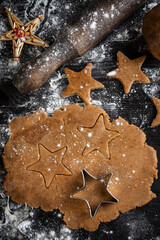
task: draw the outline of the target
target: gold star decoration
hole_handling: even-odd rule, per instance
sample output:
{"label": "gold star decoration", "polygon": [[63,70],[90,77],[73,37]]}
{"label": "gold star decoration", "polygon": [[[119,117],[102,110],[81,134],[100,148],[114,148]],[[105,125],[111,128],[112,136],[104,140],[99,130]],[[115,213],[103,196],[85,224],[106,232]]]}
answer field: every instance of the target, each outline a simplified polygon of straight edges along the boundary
{"label": "gold star decoration", "polygon": [[146,56],[143,56],[133,60],[130,59],[121,52],[119,51],[117,55],[118,59],[118,63],[119,67],[116,69],[108,73],[106,76],[113,78],[119,79],[123,85],[125,94],[128,94],[130,91],[132,85],[135,81],[140,82],[146,83],[150,83],[150,81],[146,75],[141,71],[141,67],[146,58]]}
{"label": "gold star decoration", "polygon": [[95,216],[98,210],[102,203],[117,203],[119,202],[117,198],[114,197],[108,189],[108,187],[110,180],[112,176],[112,173],[109,173],[99,178],[96,178],[90,174],[90,173],[83,169],[82,172],[83,181],[83,185],[79,190],[72,194],[71,195],[70,197],[74,199],[85,200],[88,205],[90,213],[90,216],[93,217]]}
{"label": "gold star decoration", "polygon": [[85,138],[86,142],[86,145],[84,149],[83,154],[84,156],[88,154],[93,151],[97,150],[103,154],[106,158],[110,158],[109,147],[108,145],[110,141],[111,141],[119,136],[120,135],[116,132],[105,128],[104,119],[103,115],[100,115],[97,120],[94,126],[89,128],[83,127],[79,127],[78,129]]}
{"label": "gold star decoration", "polygon": [[10,31],[1,35],[0,36],[0,40],[4,41],[11,40],[13,43],[13,50],[14,60],[17,61],[20,59],[20,55],[23,47],[25,43],[38,46],[48,47],[48,44],[44,42],[44,41],[33,34],[32,33],[32,32],[38,24],[43,18],[44,17],[43,15],[39,15],[38,17],[33,20],[29,22],[24,25],[23,24],[18,17],[13,14],[10,9],[6,8],[5,9],[7,13],[10,24],[12,28]]}
{"label": "gold star decoration", "polygon": [[153,121],[151,125],[153,127],[154,127],[160,124],[160,99],[159,99],[155,97],[152,98],[154,105],[155,103],[156,110],[157,108],[157,113],[156,117]]}
{"label": "gold star decoration", "polygon": [[67,175],[67,176],[71,175],[71,173],[67,167],[62,163],[63,158],[66,152],[66,147],[60,149],[54,152],[50,152],[47,148],[40,144],[39,145],[39,155],[40,157],[38,161],[27,167],[27,171],[28,170],[41,173],[44,179],[45,185],[48,189],[53,179],[56,175]]}
{"label": "gold star decoration", "polygon": [[104,88],[104,85],[92,78],[91,73],[92,67],[92,63],[89,63],[82,71],[78,72],[73,71],[67,68],[64,69],[67,76],[69,80],[69,84],[67,88],[63,93],[62,96],[64,97],[77,94],[78,95],[81,97],[84,102],[88,105],[90,104],[90,92],[92,89],[103,88]]}

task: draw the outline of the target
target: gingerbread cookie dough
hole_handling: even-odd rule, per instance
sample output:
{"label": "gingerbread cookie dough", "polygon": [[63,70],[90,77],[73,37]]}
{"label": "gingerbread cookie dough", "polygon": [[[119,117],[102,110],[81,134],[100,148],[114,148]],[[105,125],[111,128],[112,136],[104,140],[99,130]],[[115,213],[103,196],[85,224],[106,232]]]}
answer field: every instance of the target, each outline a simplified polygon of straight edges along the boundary
{"label": "gingerbread cookie dough", "polygon": [[150,83],[150,81],[146,75],[141,71],[141,67],[146,58],[146,56],[143,56],[133,60],[131,60],[121,52],[119,51],[117,55],[118,59],[118,63],[119,67],[116,69],[108,73],[106,76],[113,78],[119,79],[123,85],[124,89],[124,93],[127,94],[129,93],[133,83],[136,81],[137,82]]}
{"label": "gingerbread cookie dough", "polygon": [[143,20],[143,24],[142,31],[144,37],[148,45],[149,49],[152,54],[156,59],[160,60],[160,43],[159,45],[160,39],[159,31],[160,27],[160,4],[159,4],[153,8],[152,9],[152,10],[148,12],[145,16]]}
{"label": "gingerbread cookie dough", "polygon": [[153,127],[154,127],[160,124],[160,99],[159,99],[155,97],[152,98],[154,105],[155,103],[156,110],[157,108],[157,113],[156,117],[153,121],[151,125]]}
{"label": "gingerbread cookie dough", "polygon": [[[118,217],[119,213],[123,213],[147,203],[157,196],[150,189],[154,179],[157,178],[157,159],[155,150],[151,147],[147,146],[145,134],[137,127],[133,125],[129,125],[124,119],[120,117],[112,122],[109,121],[109,118],[105,111],[95,106],[89,105],[84,108],[77,105],[69,105],[58,110],[50,117],[40,111],[34,113],[27,116],[14,119],[10,124],[11,137],[5,147],[3,157],[4,166],[7,170],[7,175],[4,183],[4,187],[8,195],[16,202],[20,204],[25,203],[36,208],[40,207],[45,211],[50,211],[57,208],[64,214],[64,219],[68,227],[73,229],[82,228],[92,231],[96,230],[101,222],[105,222],[110,221]],[[100,205],[95,216],[91,217],[87,202],[81,199],[76,199],[72,197],[83,185],[82,169],[84,169],[96,179],[108,174],[112,174],[109,184],[102,181],[100,185],[96,186],[96,181],[93,182],[89,190],[85,189],[85,193],[82,197],[87,198],[95,209],[100,200],[106,200],[107,196],[107,189],[114,198],[118,200],[114,203],[110,202]],[[104,183],[107,188],[104,188]]]}
{"label": "gingerbread cookie dough", "polygon": [[78,95],[81,97],[86,104],[90,104],[90,91],[94,89],[103,88],[104,88],[104,85],[92,78],[91,73],[92,67],[92,63],[89,63],[86,67],[79,72],[76,72],[71,70],[67,68],[64,69],[67,76],[69,80],[69,84],[67,88],[63,93],[62,96],[64,97],[77,94]]}

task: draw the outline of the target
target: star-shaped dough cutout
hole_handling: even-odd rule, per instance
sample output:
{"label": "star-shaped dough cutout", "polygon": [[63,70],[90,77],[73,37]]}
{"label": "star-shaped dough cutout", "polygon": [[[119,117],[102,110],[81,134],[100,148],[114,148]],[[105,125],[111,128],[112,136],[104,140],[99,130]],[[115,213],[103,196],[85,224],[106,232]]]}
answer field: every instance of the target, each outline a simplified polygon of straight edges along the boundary
{"label": "star-shaped dough cutout", "polygon": [[45,185],[48,189],[53,179],[56,175],[67,175],[67,176],[71,175],[71,173],[67,167],[62,163],[62,161],[66,152],[66,147],[60,149],[54,152],[50,152],[47,148],[40,144],[39,145],[39,160],[31,165],[27,167],[27,171],[28,170],[41,173],[44,179]]}
{"label": "star-shaped dough cutout", "polygon": [[110,158],[109,146],[108,146],[110,141],[111,141],[119,136],[119,133],[115,131],[110,130],[105,128],[104,119],[103,115],[100,115],[97,120],[94,126],[89,128],[83,127],[78,127],[78,129],[85,138],[86,142],[86,145],[84,149],[83,154],[84,156],[95,150],[97,150],[103,154],[106,158]]}
{"label": "star-shaped dough cutout", "polygon": [[104,88],[104,85],[92,78],[91,73],[92,67],[92,63],[89,63],[86,67],[79,72],[76,72],[71,70],[67,68],[64,69],[67,76],[69,80],[69,84],[67,88],[63,93],[62,96],[64,97],[77,94],[78,95],[82,98],[82,99],[88,106],[90,103],[90,91],[93,89]]}
{"label": "star-shaped dough cutout", "polygon": [[119,67],[116,69],[108,73],[106,76],[113,78],[119,79],[123,85],[125,94],[128,94],[130,91],[132,85],[135,81],[140,82],[146,83],[150,83],[150,81],[146,75],[142,72],[141,67],[146,58],[146,56],[143,56],[133,60],[131,60],[127,57],[121,52],[119,51],[117,55],[118,57],[118,63]]}
{"label": "star-shaped dough cutout", "polygon": [[152,98],[154,105],[155,103],[156,110],[157,108],[157,113],[156,117],[153,121],[151,125],[153,127],[154,127],[160,124],[160,99],[159,99],[155,97]]}
{"label": "star-shaped dough cutout", "polygon": [[90,213],[90,216],[93,217],[95,216],[98,210],[102,203],[117,203],[119,202],[117,198],[114,197],[108,189],[108,187],[110,180],[112,176],[112,173],[109,173],[99,178],[96,178],[90,174],[90,173],[83,169],[82,172],[83,181],[83,185],[79,190],[69,196],[74,199],[76,199],[85,200],[88,205]]}
{"label": "star-shaped dough cutout", "polygon": [[38,46],[48,47],[48,44],[44,42],[44,41],[33,34],[32,33],[32,32],[38,24],[43,18],[43,15],[39,15],[38,17],[24,25],[17,16],[12,13],[10,9],[6,8],[5,9],[7,13],[10,24],[12,28],[10,31],[1,35],[0,36],[0,40],[4,41],[8,40],[12,40],[13,44],[13,49],[14,59],[15,61],[19,60],[22,49],[25,43]]}

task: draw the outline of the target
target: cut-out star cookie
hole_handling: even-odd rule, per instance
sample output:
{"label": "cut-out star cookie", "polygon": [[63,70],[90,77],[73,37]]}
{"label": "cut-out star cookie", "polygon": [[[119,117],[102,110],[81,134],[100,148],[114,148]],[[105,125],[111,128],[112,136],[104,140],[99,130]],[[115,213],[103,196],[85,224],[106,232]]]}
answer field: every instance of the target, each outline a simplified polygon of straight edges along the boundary
{"label": "cut-out star cookie", "polygon": [[85,200],[88,205],[90,213],[90,216],[93,217],[95,216],[102,203],[117,203],[119,202],[117,198],[114,197],[108,189],[108,187],[110,180],[112,176],[112,173],[109,173],[99,178],[96,178],[90,174],[90,173],[83,169],[82,172],[83,181],[83,185],[79,190],[72,194],[71,195],[70,197],[74,199]]}
{"label": "cut-out star cookie", "polygon": [[160,124],[160,99],[159,99],[155,97],[152,98],[154,105],[155,103],[156,110],[157,108],[157,113],[156,117],[153,121],[151,125],[153,127],[154,127]]}
{"label": "cut-out star cookie", "polygon": [[39,15],[38,17],[24,25],[17,16],[16,16],[12,13],[10,9],[6,8],[5,9],[7,13],[10,24],[12,28],[10,31],[1,35],[0,36],[0,40],[5,41],[12,40],[13,44],[13,48],[14,60],[17,61],[19,60],[22,49],[25,43],[38,46],[48,47],[48,44],[44,42],[44,41],[33,34],[32,33],[32,32],[38,24],[43,18],[43,15]]}
{"label": "cut-out star cookie", "polygon": [[78,129],[85,138],[86,140],[86,145],[84,149],[83,154],[84,156],[95,150],[97,150],[103,154],[106,158],[110,158],[109,147],[108,145],[110,141],[111,141],[120,135],[115,131],[112,131],[108,129],[105,128],[104,119],[103,115],[100,115],[97,120],[94,126],[89,128],[83,127],[79,127]]}
{"label": "cut-out star cookie", "polygon": [[142,72],[141,67],[146,58],[146,56],[143,56],[133,60],[130,59],[121,52],[119,51],[117,55],[118,59],[118,64],[120,66],[116,69],[108,73],[106,76],[113,78],[119,79],[123,85],[125,94],[128,94],[130,91],[132,85],[135,81],[137,82],[150,83],[150,81],[146,75]]}
{"label": "cut-out star cookie", "polygon": [[89,63],[86,67],[79,72],[76,72],[71,70],[67,68],[64,69],[67,76],[69,80],[69,84],[67,88],[63,93],[62,96],[64,97],[77,94],[78,95],[82,98],[82,99],[88,106],[90,103],[90,91],[93,89],[104,88],[104,85],[92,78],[91,73],[92,67],[92,63]]}
{"label": "cut-out star cookie", "polygon": [[38,161],[27,167],[27,170],[33,171],[41,173],[44,179],[45,185],[48,189],[53,179],[56,175],[71,175],[71,173],[68,169],[62,162],[64,156],[66,151],[66,147],[65,147],[54,152],[50,152],[47,148],[40,144],[39,145],[39,156],[40,156]]}

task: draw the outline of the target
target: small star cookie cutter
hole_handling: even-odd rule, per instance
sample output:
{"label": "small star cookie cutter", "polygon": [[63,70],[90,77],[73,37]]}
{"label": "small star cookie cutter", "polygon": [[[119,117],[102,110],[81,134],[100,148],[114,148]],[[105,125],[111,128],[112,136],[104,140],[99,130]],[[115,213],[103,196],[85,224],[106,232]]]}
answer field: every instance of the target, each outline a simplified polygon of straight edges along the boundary
{"label": "small star cookie cutter", "polygon": [[[89,208],[90,215],[91,217],[95,217],[97,213],[99,208],[100,208],[101,204],[111,203],[112,204],[119,203],[119,200],[108,190],[108,186],[113,175],[113,173],[111,172],[108,173],[103,176],[102,176],[98,178],[97,178],[90,174],[87,170],[84,169],[82,170],[81,171],[83,179],[83,186],[78,190],[70,195],[70,198],[75,199],[84,200],[87,204]],[[87,176],[87,175],[95,180],[101,180],[103,184],[103,179],[108,176],[110,175],[109,179],[106,185],[107,185],[105,189],[107,190],[107,192],[113,200],[101,201],[96,208],[95,211],[93,211],[91,205],[87,199],[79,197],[76,197],[72,196],[82,191],[86,186],[86,182],[85,175]]]}

